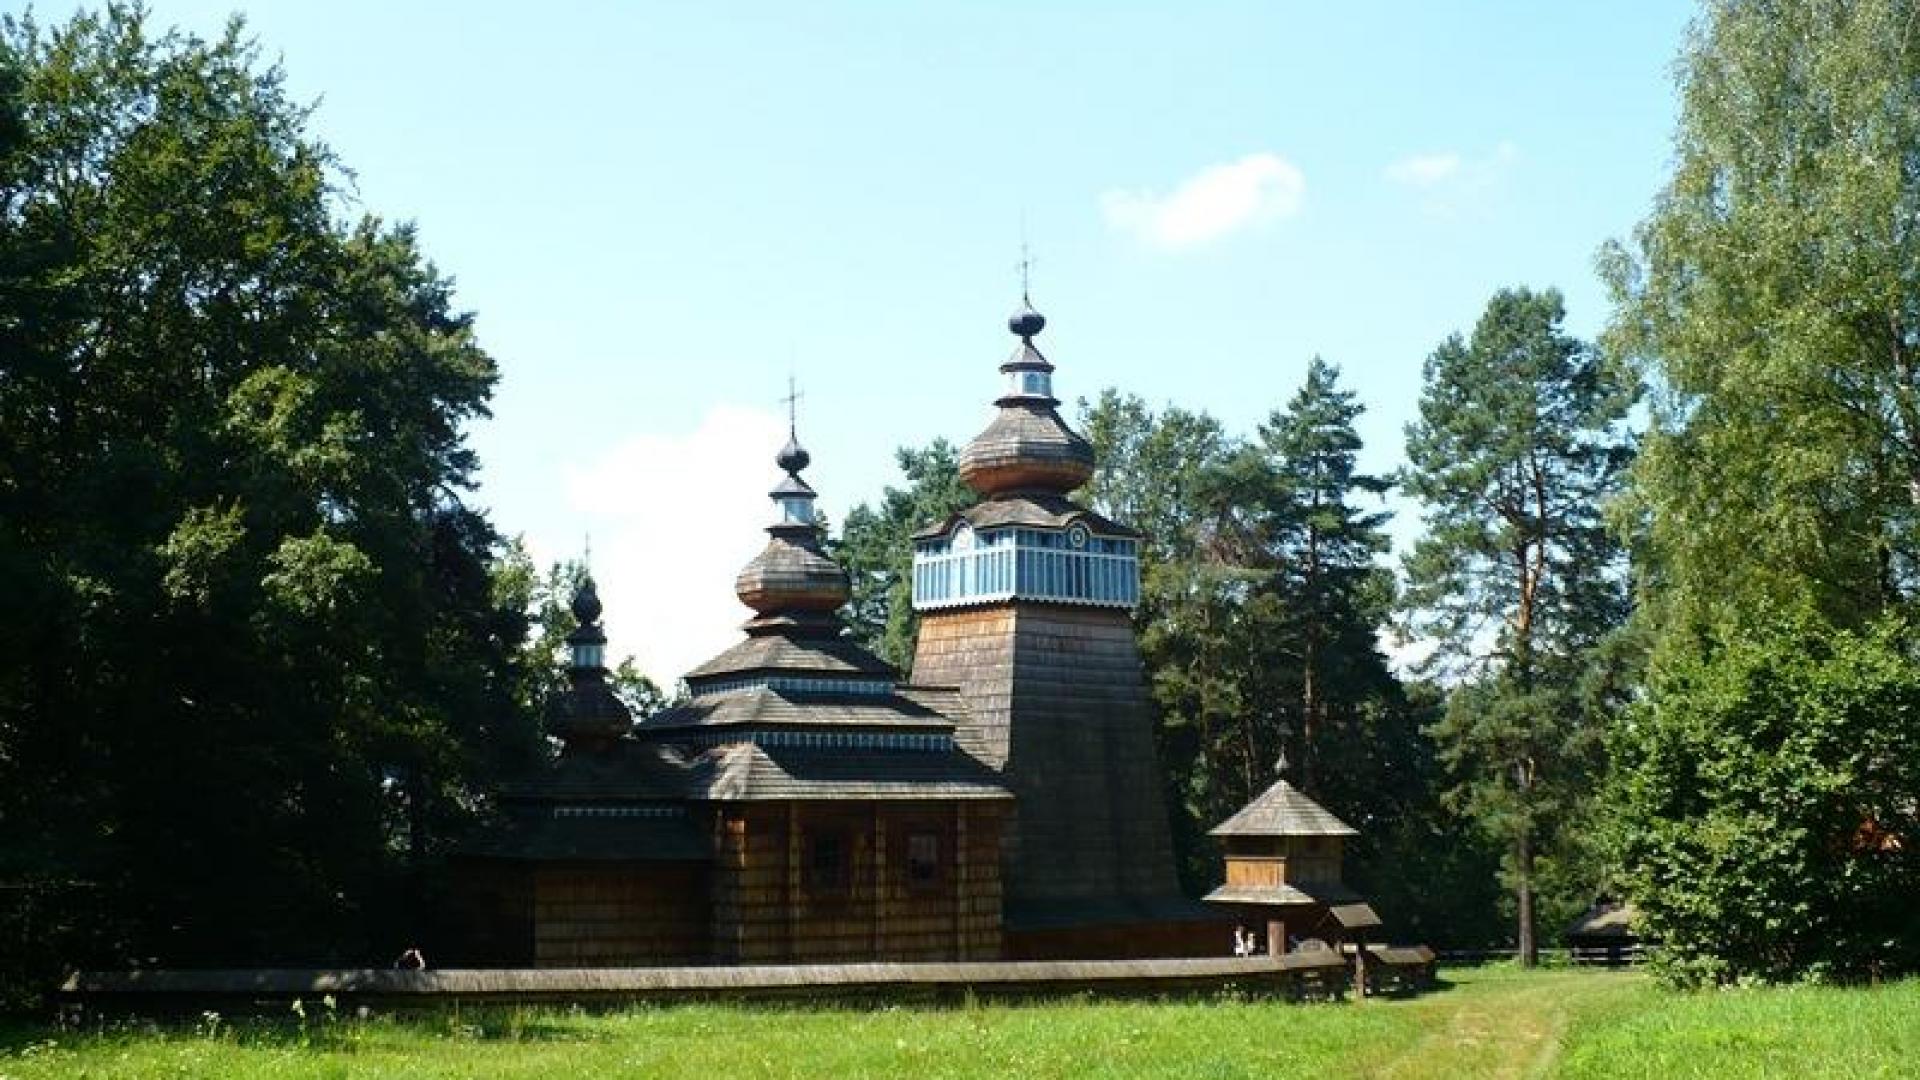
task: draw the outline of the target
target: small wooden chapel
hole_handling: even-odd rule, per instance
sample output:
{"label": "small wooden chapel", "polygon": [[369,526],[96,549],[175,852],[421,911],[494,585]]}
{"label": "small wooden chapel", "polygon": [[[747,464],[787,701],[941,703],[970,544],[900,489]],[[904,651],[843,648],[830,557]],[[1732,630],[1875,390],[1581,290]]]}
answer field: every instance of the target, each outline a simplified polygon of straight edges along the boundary
{"label": "small wooden chapel", "polygon": [[1337,947],[1383,925],[1373,908],[1343,882],[1344,844],[1358,832],[1282,778],[1209,832],[1222,842],[1226,881],[1205,897],[1206,901],[1237,913],[1244,922],[1251,922],[1266,951],[1278,956],[1308,942]]}

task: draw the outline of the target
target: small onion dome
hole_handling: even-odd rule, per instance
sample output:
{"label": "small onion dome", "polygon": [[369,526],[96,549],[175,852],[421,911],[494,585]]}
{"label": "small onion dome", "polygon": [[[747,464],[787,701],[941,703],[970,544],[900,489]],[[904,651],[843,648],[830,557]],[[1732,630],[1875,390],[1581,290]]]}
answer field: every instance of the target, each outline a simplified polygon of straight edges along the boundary
{"label": "small onion dome", "polygon": [[745,605],[761,615],[783,612],[833,612],[846,603],[850,595],[849,578],[843,569],[820,551],[812,528],[788,530],[777,527],[766,548],[741,571],[735,582],[736,594]]}
{"label": "small onion dome", "polygon": [[796,435],[790,433],[789,439],[777,455],[775,460],[778,467],[790,476],[794,475],[807,468],[811,461],[810,454],[798,443]]}
{"label": "small onion dome", "polygon": [[598,596],[595,582],[590,575],[585,577],[571,599],[571,610],[579,624],[583,627],[597,622],[603,614],[602,602]]}
{"label": "small onion dome", "polygon": [[599,623],[603,610],[594,581],[588,575],[575,592],[570,603],[571,610],[578,622],[577,626],[565,639],[572,652],[572,666],[578,668],[603,667],[603,651],[608,638]]}
{"label": "small onion dome", "polygon": [[603,609],[591,576],[585,577],[571,599],[570,608],[580,624],[566,638],[570,649],[569,686],[553,694],[546,705],[546,725],[550,733],[562,740],[569,749],[602,749],[612,745],[632,728],[632,714],[607,685],[604,653],[607,637],[599,622]]}
{"label": "small onion dome", "polygon": [[1040,333],[1046,325],[1046,318],[1034,309],[1024,297],[1021,307],[1008,319],[1008,326],[1011,332],[1025,339],[1030,339]]}

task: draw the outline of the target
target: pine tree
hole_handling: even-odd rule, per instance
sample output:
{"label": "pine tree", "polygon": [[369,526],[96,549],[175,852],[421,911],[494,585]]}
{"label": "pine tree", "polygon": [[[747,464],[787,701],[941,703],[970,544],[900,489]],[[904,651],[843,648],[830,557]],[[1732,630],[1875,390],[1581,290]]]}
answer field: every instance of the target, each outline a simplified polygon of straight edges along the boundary
{"label": "pine tree", "polygon": [[922,449],[900,448],[895,455],[908,487],[886,487],[876,508],[863,504],[852,509],[831,551],[849,575],[852,592],[847,615],[853,637],[904,672],[911,666],[917,630],[911,595],[912,535],[973,503],[977,497],[959,478],[957,449],[942,438]]}
{"label": "pine tree", "polygon": [[1272,540],[1277,590],[1288,613],[1297,624],[1300,708],[1299,776],[1303,791],[1320,794],[1319,766],[1333,698],[1345,696],[1348,705],[1392,682],[1375,643],[1391,602],[1391,580],[1376,560],[1390,546],[1383,527],[1391,515],[1383,510],[1366,511],[1353,504],[1355,496],[1381,497],[1390,487],[1389,481],[1357,472],[1356,459],[1362,443],[1353,425],[1363,411],[1352,392],[1338,388],[1338,369],[1316,356],[1311,362],[1305,383],[1283,412],[1276,411],[1260,429],[1261,440],[1283,498]]}
{"label": "pine tree", "polygon": [[1508,870],[1516,901],[1518,943],[1523,964],[1535,961],[1535,861],[1556,823],[1585,792],[1597,742],[1576,697],[1583,656],[1625,617],[1619,547],[1602,521],[1603,507],[1617,492],[1631,453],[1619,429],[1633,396],[1587,346],[1563,332],[1564,305],[1557,290],[1497,292],[1469,339],[1450,337],[1427,359],[1419,419],[1409,427],[1404,487],[1423,506],[1426,530],[1405,563],[1410,626],[1437,644],[1439,660],[1463,678],[1434,734],[1460,779],[1460,803],[1482,826],[1511,845]]}

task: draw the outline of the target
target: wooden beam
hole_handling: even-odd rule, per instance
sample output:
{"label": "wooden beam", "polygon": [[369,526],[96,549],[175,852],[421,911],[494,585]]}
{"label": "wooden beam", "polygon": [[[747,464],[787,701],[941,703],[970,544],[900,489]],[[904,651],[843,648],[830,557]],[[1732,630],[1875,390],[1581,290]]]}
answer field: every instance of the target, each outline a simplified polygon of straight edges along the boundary
{"label": "wooden beam", "polygon": [[786,845],[787,851],[784,893],[785,935],[785,953],[789,961],[796,960],[801,863],[803,854],[798,821],[798,808],[796,803],[787,803],[786,808]]}
{"label": "wooden beam", "polygon": [[954,893],[954,955],[956,960],[964,961],[968,959],[966,924],[969,893],[967,886],[967,837],[966,802],[955,802],[954,848],[952,881]]}
{"label": "wooden beam", "polygon": [[871,805],[872,865],[872,932],[871,955],[877,959],[884,956],[887,911],[885,865],[886,840],[885,817],[881,804],[876,803]]}

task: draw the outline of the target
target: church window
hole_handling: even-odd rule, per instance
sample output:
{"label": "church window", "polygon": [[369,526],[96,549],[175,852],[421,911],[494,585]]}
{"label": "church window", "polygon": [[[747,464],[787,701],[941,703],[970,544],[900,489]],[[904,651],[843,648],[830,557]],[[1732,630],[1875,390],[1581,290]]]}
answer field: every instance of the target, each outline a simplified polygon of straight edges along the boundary
{"label": "church window", "polygon": [[915,890],[926,890],[936,888],[941,884],[942,870],[940,852],[940,835],[934,832],[922,831],[908,834],[906,856],[904,863],[906,882],[909,888]]}
{"label": "church window", "polygon": [[807,889],[814,894],[834,894],[847,892],[851,884],[852,874],[851,845],[846,831],[839,829],[823,829],[809,832],[805,846],[806,862],[805,870]]}

